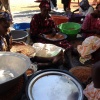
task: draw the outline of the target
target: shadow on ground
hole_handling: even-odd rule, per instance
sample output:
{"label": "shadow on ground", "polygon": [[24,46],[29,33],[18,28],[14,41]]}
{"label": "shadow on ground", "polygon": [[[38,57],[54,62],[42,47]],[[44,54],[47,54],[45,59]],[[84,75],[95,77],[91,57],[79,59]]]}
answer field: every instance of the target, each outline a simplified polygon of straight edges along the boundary
{"label": "shadow on ground", "polygon": [[19,17],[32,16],[35,14],[40,12],[40,10],[28,10],[30,11],[25,11],[14,13],[13,16],[14,18]]}
{"label": "shadow on ground", "polygon": [[[39,11],[41,10],[26,10],[28,11],[24,11],[13,13],[13,19],[14,23],[28,22],[30,22],[33,15],[41,12]],[[63,12],[55,11],[51,11],[50,14],[53,15],[51,14],[59,15],[63,15],[65,13]]]}

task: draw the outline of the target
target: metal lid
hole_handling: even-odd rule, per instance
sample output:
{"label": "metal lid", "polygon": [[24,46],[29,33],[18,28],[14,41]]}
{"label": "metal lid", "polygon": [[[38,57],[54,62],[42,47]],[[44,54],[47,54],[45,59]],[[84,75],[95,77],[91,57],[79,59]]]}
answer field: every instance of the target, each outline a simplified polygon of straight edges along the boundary
{"label": "metal lid", "polygon": [[38,74],[34,77],[31,78],[30,82],[29,82],[27,87],[28,91],[28,98],[31,100],[83,100],[83,92],[82,92],[83,90],[80,84],[74,77],[69,74],[69,72],[66,72],[58,70],[47,70],[45,71],[44,71]]}
{"label": "metal lid", "polygon": [[26,56],[23,55],[19,53],[6,52],[2,52],[1,50],[0,55],[0,85],[4,83],[12,80],[20,76],[25,73],[25,72],[31,65],[30,59]]}

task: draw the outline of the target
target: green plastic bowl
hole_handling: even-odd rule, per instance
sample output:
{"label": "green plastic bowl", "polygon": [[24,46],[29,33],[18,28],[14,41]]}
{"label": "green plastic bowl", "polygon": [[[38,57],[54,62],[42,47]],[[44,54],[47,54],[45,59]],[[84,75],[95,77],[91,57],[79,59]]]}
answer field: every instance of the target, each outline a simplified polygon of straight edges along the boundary
{"label": "green plastic bowl", "polygon": [[68,37],[68,38],[72,39],[76,38],[77,34],[80,32],[81,26],[79,23],[71,22],[65,22],[67,23],[63,23],[59,25],[58,26],[58,27],[62,33],[66,34]]}

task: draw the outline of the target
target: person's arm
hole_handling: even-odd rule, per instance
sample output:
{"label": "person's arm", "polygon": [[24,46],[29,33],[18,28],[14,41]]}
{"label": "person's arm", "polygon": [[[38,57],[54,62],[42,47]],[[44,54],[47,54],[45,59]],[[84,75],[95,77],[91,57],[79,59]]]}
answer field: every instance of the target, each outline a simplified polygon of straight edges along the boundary
{"label": "person's arm", "polygon": [[79,9],[77,9],[72,12],[73,13],[79,11]]}
{"label": "person's arm", "polygon": [[85,15],[85,16],[94,12],[94,8],[91,6],[90,6]]}

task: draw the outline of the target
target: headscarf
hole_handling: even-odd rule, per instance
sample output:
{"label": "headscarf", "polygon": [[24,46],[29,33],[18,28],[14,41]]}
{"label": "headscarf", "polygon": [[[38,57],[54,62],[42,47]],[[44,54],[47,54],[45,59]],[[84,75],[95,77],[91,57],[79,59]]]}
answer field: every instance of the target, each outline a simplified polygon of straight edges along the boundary
{"label": "headscarf", "polygon": [[40,6],[39,4],[39,8],[43,8],[44,6],[48,11],[52,11],[51,10],[50,2],[46,1],[41,1]]}
{"label": "headscarf", "polygon": [[88,10],[89,6],[90,7],[88,0],[82,0],[79,4],[79,5],[82,9],[83,10],[85,11]]}
{"label": "headscarf", "polygon": [[3,11],[1,12],[0,13],[0,18],[5,18],[6,20],[11,22],[12,20],[11,14],[7,11]]}

